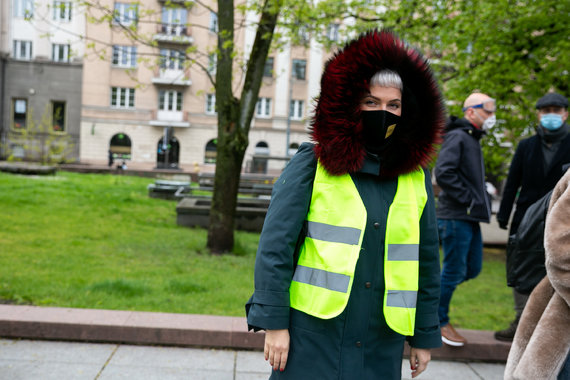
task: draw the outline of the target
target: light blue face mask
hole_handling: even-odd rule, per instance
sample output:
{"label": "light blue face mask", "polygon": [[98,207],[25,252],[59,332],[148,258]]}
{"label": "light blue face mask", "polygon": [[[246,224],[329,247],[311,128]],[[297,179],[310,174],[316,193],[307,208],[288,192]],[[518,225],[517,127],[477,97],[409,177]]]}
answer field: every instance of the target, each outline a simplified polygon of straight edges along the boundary
{"label": "light blue face mask", "polygon": [[562,116],[558,114],[554,113],[550,113],[541,116],[540,122],[543,127],[548,130],[556,130],[560,128],[561,127],[563,123]]}

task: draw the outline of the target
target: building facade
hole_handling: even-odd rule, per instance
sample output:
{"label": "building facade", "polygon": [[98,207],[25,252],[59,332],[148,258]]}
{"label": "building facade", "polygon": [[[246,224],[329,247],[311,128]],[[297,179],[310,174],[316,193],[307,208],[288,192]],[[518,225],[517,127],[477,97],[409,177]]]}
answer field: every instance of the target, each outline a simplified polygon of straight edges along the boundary
{"label": "building facade", "polygon": [[[0,159],[38,160],[55,162],[74,161],[99,165],[121,160],[157,168],[214,170],[216,156],[217,119],[214,83],[216,66],[217,24],[216,2],[210,1],[207,6],[178,0],[97,0],[89,9],[74,0],[9,0],[0,2]],[[309,140],[308,130],[313,98],[318,95],[323,64],[329,55],[319,44],[311,42],[309,47],[287,46],[269,55],[249,136],[249,144],[243,164],[246,172],[263,172],[282,169],[285,161],[302,142]],[[236,29],[235,94],[239,95],[243,71],[239,57],[247,57],[255,38],[257,14],[249,13],[244,16],[247,27]]]}
{"label": "building facade", "polygon": [[[214,2],[210,3],[210,10],[195,2],[190,8],[187,2],[148,0],[138,2],[105,0],[99,2],[114,11],[111,23],[87,23],[86,28],[87,40],[98,40],[84,57],[81,135],[81,161],[87,163],[101,163],[111,155],[116,159],[148,164],[158,168],[176,168],[191,169],[198,166],[214,167],[217,129],[214,86],[209,76],[215,79],[217,34],[217,16]],[[244,170],[251,172],[263,172],[284,167],[283,161],[267,159],[267,156],[283,158],[294,152],[300,143],[308,140],[308,124],[311,101],[317,94],[325,56],[321,48],[313,44],[311,48],[291,47],[270,54],[266,64],[263,82],[249,136],[250,143],[244,161]],[[236,30],[236,45],[239,52],[247,55],[255,36],[255,27]],[[140,36],[145,36],[146,41],[134,41],[128,37],[125,28],[132,28]],[[234,91],[238,95],[241,71],[237,56],[235,74],[238,78]],[[197,62],[190,65],[185,56],[196,58]],[[255,15],[249,14],[250,21],[255,24]]]}
{"label": "building facade", "polygon": [[34,1],[30,0],[10,0],[1,2],[0,9],[1,32],[0,45],[0,159],[15,159],[48,162],[66,162],[79,160],[79,146],[81,110],[82,60],[85,44],[81,38],[85,28],[85,18],[71,1],[49,0]]}

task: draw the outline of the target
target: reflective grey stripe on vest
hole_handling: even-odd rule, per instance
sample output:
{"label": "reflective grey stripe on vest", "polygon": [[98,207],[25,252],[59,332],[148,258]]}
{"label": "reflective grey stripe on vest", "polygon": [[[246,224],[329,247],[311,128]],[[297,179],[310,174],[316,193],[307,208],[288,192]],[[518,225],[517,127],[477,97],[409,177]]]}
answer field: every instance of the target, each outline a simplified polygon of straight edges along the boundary
{"label": "reflective grey stripe on vest", "polygon": [[387,301],[387,306],[395,307],[412,308],[416,308],[417,295],[417,291],[408,291],[388,290]]}
{"label": "reflective grey stripe on vest", "polygon": [[300,265],[298,265],[296,269],[292,280],[301,283],[312,285],[334,291],[345,293],[347,292],[350,280],[350,276],[346,275],[308,267]]}
{"label": "reflective grey stripe on vest", "polygon": [[388,244],[388,254],[387,261],[419,261],[419,244]]}
{"label": "reflective grey stripe on vest", "polygon": [[311,221],[307,221],[307,237],[319,240],[336,243],[341,243],[353,245],[358,245],[361,231],[359,229],[350,227],[342,227]]}

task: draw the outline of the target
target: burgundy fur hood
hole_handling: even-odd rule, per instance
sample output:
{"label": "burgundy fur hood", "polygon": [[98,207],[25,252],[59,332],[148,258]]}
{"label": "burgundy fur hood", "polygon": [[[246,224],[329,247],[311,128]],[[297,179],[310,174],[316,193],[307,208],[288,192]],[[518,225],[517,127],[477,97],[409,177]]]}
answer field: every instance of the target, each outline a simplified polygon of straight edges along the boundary
{"label": "burgundy fur hood", "polygon": [[362,127],[359,106],[360,99],[369,91],[369,81],[374,74],[382,69],[389,69],[398,73],[402,79],[404,87],[402,102],[402,118],[391,138],[389,144],[381,155],[382,165],[380,176],[388,179],[413,170],[419,165],[426,166],[432,158],[436,144],[440,143],[440,136],[444,123],[444,111],[442,97],[434,76],[425,58],[416,50],[410,47],[390,31],[379,31],[375,30],[361,36],[347,45],[327,62],[321,80],[321,89],[311,126],[312,139],[316,142],[315,153],[330,174],[342,174],[358,171],[362,166],[366,153],[362,139]]}

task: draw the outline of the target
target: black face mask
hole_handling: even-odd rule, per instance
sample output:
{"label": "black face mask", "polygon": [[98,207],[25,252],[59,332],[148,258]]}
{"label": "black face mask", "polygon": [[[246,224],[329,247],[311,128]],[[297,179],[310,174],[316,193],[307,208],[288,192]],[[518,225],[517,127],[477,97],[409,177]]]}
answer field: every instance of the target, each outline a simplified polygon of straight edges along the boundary
{"label": "black face mask", "polygon": [[380,153],[387,140],[392,134],[397,125],[400,121],[401,117],[387,111],[381,110],[377,111],[361,111],[362,118],[364,146],[370,153]]}

